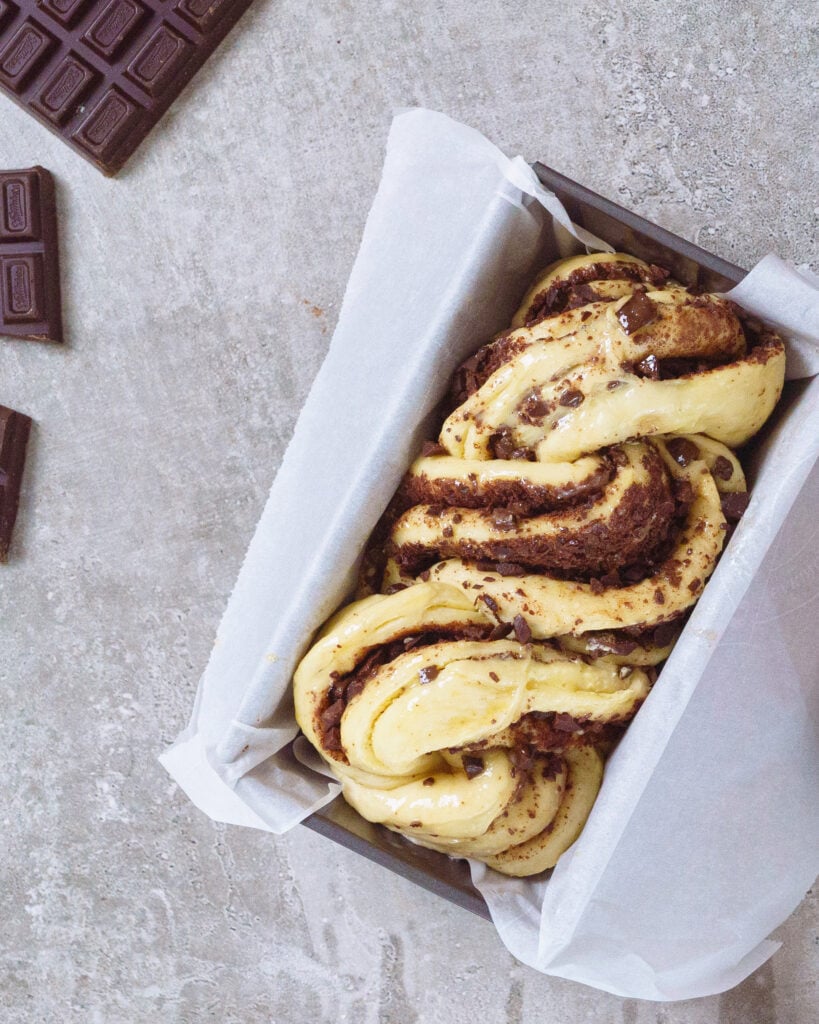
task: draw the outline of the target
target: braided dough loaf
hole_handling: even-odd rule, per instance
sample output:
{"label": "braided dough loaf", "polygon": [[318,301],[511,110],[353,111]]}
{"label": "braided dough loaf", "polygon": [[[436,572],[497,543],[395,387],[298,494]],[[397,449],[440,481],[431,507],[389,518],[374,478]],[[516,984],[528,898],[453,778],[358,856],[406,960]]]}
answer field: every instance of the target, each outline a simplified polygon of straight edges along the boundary
{"label": "braided dough loaf", "polygon": [[341,781],[344,796],[363,816],[444,853],[476,858],[509,875],[530,875],[551,867],[580,833],[602,782],[604,757],[641,704],[721,554],[727,533],[748,502],[742,468],[733,451],[760,430],[782,392],[785,355],[781,339],[742,321],[734,304],[713,295],[694,295],[657,267],[623,254],[594,254],[555,263],[533,283],[510,329],[482,348],[454,377],[450,407],[437,442],[425,444],[374,534],[362,568],[361,596],[328,622],[294,675],[295,712],[302,730]]}

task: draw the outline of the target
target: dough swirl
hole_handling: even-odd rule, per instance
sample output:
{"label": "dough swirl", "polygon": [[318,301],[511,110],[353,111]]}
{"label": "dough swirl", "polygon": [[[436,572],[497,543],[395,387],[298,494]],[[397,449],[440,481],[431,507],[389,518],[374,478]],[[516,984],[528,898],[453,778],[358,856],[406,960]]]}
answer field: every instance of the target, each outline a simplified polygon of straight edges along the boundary
{"label": "dough swirl", "polygon": [[478,351],[454,377],[450,410],[437,439],[416,459],[372,539],[362,569],[361,597],[331,618],[301,663],[294,677],[296,716],[304,732],[341,781],[344,796],[364,817],[450,855],[476,857],[506,874],[529,875],[551,867],[582,829],[601,783],[605,754],[648,694],[657,671],[720,557],[728,533],[748,502],[742,468],[731,448],[743,444],[762,426],[780,397],[784,373],[784,348],[778,336],[743,323],[734,304],[714,295],[694,295],[657,267],[623,254],[594,254],[553,264],[534,282],[508,330]]}

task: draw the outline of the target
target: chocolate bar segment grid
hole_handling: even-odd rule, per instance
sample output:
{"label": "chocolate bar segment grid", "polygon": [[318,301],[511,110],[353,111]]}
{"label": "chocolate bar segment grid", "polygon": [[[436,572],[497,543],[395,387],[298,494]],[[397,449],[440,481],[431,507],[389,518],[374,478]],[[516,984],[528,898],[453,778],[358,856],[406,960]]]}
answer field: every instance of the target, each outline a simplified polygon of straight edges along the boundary
{"label": "chocolate bar segment grid", "polygon": [[252,0],[0,0],[0,88],[106,174],[113,174],[120,169],[249,6]]}
{"label": "chocolate bar segment grid", "polygon": [[50,173],[42,167],[16,171],[0,171],[0,335],[35,340],[63,341],[54,180]]}

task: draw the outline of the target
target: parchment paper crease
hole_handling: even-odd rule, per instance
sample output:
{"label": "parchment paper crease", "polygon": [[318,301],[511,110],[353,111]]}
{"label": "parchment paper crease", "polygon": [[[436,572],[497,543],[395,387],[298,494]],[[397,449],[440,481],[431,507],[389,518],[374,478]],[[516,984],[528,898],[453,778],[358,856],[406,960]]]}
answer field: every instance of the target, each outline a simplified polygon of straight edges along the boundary
{"label": "parchment paper crease", "polygon": [[[628,996],[671,1001],[732,988],[777,948],[765,938],[794,909],[816,876],[819,853],[816,620],[819,613],[816,455],[819,450],[819,294],[812,276],[769,255],[730,295],[789,334],[789,378],[800,379],[757,461],[752,502],[656,686],[607,766],[605,785],[582,836],[546,881],[515,881],[473,864],[473,879],[486,899],[501,938],[514,955],[534,968]],[[393,120],[381,184],[369,216],[330,350],[305,404],[241,571],[200,685],[190,725],[160,760],[196,805],[216,820],[284,832],[337,794],[339,787],[296,761],[284,748],[297,733],[288,692],[292,671],[315,630],[348,593],[363,544],[417,448],[454,366],[508,322],[531,276],[549,256],[582,250],[563,209],[520,157],[510,161],[477,132],[433,112],[409,109]],[[581,231],[580,243],[608,249],[609,245]]]}

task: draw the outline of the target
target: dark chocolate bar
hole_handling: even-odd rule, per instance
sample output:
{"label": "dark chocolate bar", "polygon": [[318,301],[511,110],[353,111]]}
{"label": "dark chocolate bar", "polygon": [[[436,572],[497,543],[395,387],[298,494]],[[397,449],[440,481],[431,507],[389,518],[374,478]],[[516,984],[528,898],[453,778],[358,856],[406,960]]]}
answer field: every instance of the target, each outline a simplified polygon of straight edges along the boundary
{"label": "dark chocolate bar", "polygon": [[54,180],[50,173],[41,167],[17,171],[0,171],[0,334],[32,340],[62,341],[62,324]]}
{"label": "dark chocolate bar", "polygon": [[6,562],[17,513],[27,445],[32,421],[29,417],[0,405],[0,562]]}
{"label": "dark chocolate bar", "polygon": [[0,88],[106,174],[118,171],[249,6],[251,0],[0,0]]}

